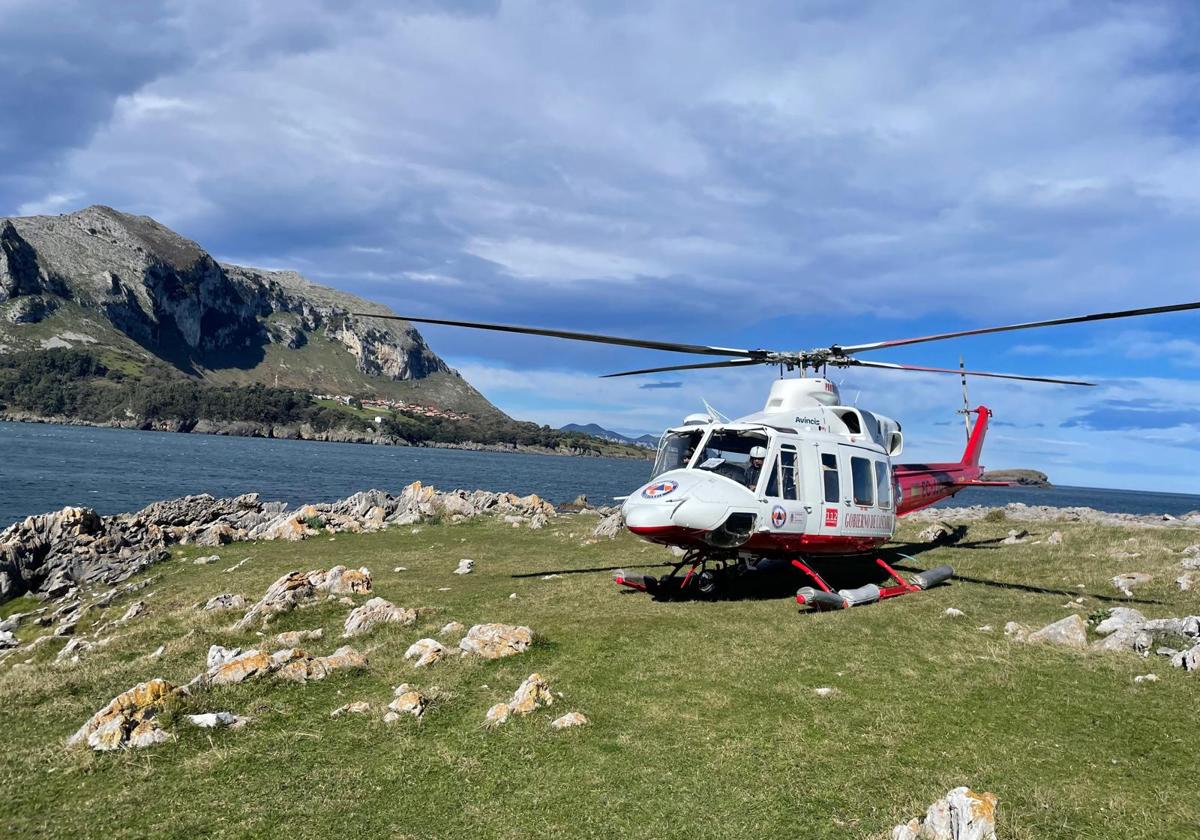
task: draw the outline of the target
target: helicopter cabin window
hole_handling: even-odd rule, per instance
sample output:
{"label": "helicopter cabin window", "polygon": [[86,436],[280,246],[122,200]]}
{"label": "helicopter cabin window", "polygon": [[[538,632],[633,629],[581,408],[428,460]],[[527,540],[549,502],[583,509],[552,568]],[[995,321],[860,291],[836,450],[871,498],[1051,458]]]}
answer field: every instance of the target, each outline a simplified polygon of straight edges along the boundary
{"label": "helicopter cabin window", "polygon": [[664,435],[660,442],[659,448],[651,478],[672,470],[685,468],[692,459],[701,436],[702,432],[698,430],[691,432],[669,432]]}
{"label": "helicopter cabin window", "polygon": [[869,459],[862,457],[851,457],[851,468],[854,504],[868,506],[874,505],[874,500],[875,479],[872,467],[872,463]]}
{"label": "helicopter cabin window", "polygon": [[875,461],[876,487],[876,494],[878,501],[878,506],[885,509],[890,509],[892,505],[891,483],[888,464],[884,461]]}
{"label": "helicopter cabin window", "polygon": [[794,446],[788,445],[782,446],[766,490],[766,496],[798,501],[799,497],[798,470],[798,454]]}
{"label": "helicopter cabin window", "polygon": [[840,486],[837,457],[834,453],[822,453],[821,458],[822,472],[824,491],[824,501],[837,503],[840,499]]}
{"label": "helicopter cabin window", "polygon": [[695,468],[720,474],[752,489],[757,488],[761,471],[767,467],[756,468],[751,461],[750,452],[755,447],[767,447],[768,437],[760,432],[722,429],[717,428],[713,431],[707,440]]}

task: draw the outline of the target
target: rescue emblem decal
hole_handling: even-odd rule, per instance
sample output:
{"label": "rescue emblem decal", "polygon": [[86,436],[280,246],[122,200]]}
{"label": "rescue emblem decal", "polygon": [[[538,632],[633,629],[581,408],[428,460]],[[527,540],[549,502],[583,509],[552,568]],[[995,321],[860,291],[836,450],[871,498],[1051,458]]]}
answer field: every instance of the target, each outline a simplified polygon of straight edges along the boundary
{"label": "rescue emblem decal", "polygon": [[676,490],[678,486],[678,482],[671,480],[665,480],[650,485],[643,490],[641,495],[646,498],[653,499],[660,498],[669,494]]}
{"label": "rescue emblem decal", "polygon": [[787,523],[787,511],[782,507],[777,505],[772,509],[771,516],[772,525],[776,528],[781,528]]}

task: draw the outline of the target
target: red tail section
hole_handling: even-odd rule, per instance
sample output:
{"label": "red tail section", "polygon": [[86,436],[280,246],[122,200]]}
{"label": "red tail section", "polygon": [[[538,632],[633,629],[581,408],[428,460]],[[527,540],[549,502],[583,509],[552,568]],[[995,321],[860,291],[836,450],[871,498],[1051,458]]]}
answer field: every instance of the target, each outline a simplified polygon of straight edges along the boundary
{"label": "red tail section", "polygon": [[981,406],[969,412],[977,416],[960,462],[898,465],[894,469],[900,492],[897,514],[902,515],[921,509],[953,495],[968,486],[1006,486],[1003,482],[980,482],[983,470],[979,463],[991,413],[986,407]]}

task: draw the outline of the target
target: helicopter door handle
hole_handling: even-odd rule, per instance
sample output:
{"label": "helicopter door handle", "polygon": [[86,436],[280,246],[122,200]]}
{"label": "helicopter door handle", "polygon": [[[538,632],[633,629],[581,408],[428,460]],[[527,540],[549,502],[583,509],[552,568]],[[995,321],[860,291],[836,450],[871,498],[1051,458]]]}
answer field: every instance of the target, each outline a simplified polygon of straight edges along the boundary
{"label": "helicopter door handle", "polygon": [[806,513],[811,514],[813,511],[813,507],[810,505],[804,505],[804,509]]}

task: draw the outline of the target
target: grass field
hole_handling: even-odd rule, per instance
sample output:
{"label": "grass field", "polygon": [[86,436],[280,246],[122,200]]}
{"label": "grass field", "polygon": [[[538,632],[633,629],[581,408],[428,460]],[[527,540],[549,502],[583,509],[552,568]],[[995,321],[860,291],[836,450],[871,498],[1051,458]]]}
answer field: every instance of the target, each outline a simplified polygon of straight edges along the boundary
{"label": "grass field", "polygon": [[[584,545],[595,518],[563,516],[542,531],[515,530],[489,520],[286,543],[237,544],[220,549],[221,563],[195,567],[190,558],[212,551],[189,548],[150,571],[154,584],[109,606],[98,619],[113,620],[140,597],[148,609],[75,667],[52,664],[59,642],[38,648],[33,667],[0,666],[4,756],[0,759],[0,835],[15,837],[275,836],[304,837],[880,837],[959,783],[998,794],[1000,838],[1194,838],[1200,823],[1196,705],[1200,676],[1171,669],[1163,658],[1091,653],[1014,643],[1001,633],[1009,619],[1039,627],[1076,611],[1084,616],[1123,602],[1107,580],[1134,569],[1154,575],[1133,603],[1150,617],[1198,613],[1195,595],[1174,587],[1182,547],[1200,541],[1197,530],[1110,529],[1063,523],[1064,545],[1030,544],[1052,529],[1038,526],[1030,543],[1000,547],[1008,522],[973,524],[965,545],[917,553],[912,568],[951,563],[962,577],[932,591],[853,610],[803,615],[789,597],[797,582],[742,600],[662,603],[612,585],[608,567],[661,564],[667,553],[628,537]],[[238,614],[200,612],[192,605],[220,592],[240,592],[254,601],[279,574],[339,564],[371,568],[375,593],[403,606],[437,608],[413,628],[388,627],[353,642],[370,657],[370,669],[300,686],[261,680],[199,693],[168,714],[177,741],[146,750],[106,755],[64,747],[65,739],[112,696],[153,676],[183,683],[202,670],[209,645],[261,645],[256,633],[228,630]],[[449,621],[528,623],[540,639],[528,653],[493,662],[454,659],[417,671],[401,658],[408,645]],[[536,670],[564,695],[554,706],[491,731],[482,726],[485,711]],[[326,638],[308,648],[323,655],[335,649],[348,607],[332,601],[279,618],[269,632],[323,626]],[[441,690],[422,721],[381,722],[382,710],[401,681]],[[243,731],[200,731],[179,720],[181,713],[227,710],[254,718]],[[592,720],[581,729],[551,732],[549,720],[576,709]],[[355,699],[372,702],[372,714],[330,719],[330,710]],[[477,560],[476,573],[461,578],[450,573],[463,556]],[[1162,681],[1135,686],[1132,677],[1149,671]],[[166,654],[155,662],[145,656],[165,642]],[[951,605],[966,612],[960,619],[942,615]]]}

